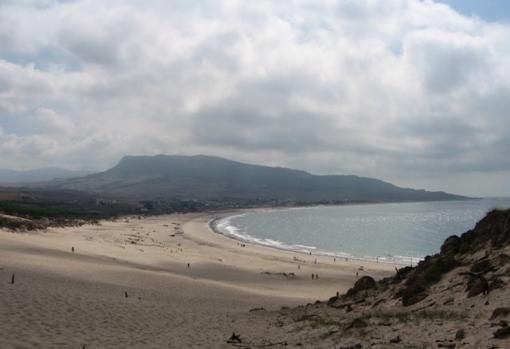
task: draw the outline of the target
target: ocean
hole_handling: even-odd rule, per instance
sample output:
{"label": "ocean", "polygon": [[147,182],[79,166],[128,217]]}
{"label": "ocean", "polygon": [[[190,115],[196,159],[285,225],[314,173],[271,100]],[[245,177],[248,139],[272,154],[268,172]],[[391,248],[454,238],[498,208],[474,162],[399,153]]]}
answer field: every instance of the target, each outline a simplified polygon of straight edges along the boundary
{"label": "ocean", "polygon": [[451,235],[459,235],[472,228],[492,208],[510,208],[510,198],[492,198],[488,199],[453,201],[406,203],[391,203],[306,207],[300,208],[261,210],[228,216],[214,222],[214,228],[217,232],[238,240],[276,248],[320,255],[368,260],[409,265],[415,264],[424,257],[438,252],[444,240]]}

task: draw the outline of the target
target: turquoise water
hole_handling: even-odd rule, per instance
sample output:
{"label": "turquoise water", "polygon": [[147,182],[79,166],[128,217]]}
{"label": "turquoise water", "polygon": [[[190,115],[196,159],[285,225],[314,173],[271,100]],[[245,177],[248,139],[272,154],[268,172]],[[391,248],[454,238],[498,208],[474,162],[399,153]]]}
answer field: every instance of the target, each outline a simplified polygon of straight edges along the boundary
{"label": "turquoise water", "polygon": [[426,256],[438,252],[443,242],[448,236],[461,234],[470,229],[492,208],[510,208],[510,198],[458,201],[411,203],[397,203],[296,208],[250,212],[223,218],[215,223],[216,230],[226,235],[239,240],[284,249],[308,253],[374,260],[407,264],[416,262]]}

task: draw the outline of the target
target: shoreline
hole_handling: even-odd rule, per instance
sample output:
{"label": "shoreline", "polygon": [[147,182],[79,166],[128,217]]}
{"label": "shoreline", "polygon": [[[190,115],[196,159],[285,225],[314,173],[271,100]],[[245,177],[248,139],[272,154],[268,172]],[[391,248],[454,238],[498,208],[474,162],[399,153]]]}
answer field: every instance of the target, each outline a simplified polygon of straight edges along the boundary
{"label": "shoreline", "polygon": [[[229,232],[229,229],[237,230],[236,226],[229,224],[228,220],[238,215],[272,211],[288,211],[308,209],[323,208],[354,206],[387,205],[414,204],[421,204],[430,202],[388,202],[366,203],[355,203],[332,205],[318,205],[294,207],[270,207],[246,209],[228,210],[220,212],[212,212],[216,217],[209,222],[209,229],[217,234],[233,240],[248,244],[252,244],[266,248],[282,251],[290,251],[298,254],[347,259],[360,262],[371,262],[379,264],[384,264],[401,267],[408,266],[414,267],[421,261],[425,259],[426,255],[419,257],[396,254],[395,256],[375,255],[371,256],[355,255],[345,252],[339,251],[331,251],[323,250],[315,246],[302,246],[298,244],[295,245],[276,240],[271,237],[265,238],[258,238],[241,230]],[[447,200],[447,202],[454,201],[462,202],[469,201],[480,201],[487,200],[491,201],[508,200],[507,197],[493,199],[483,198],[470,198],[459,200]],[[225,221],[227,225],[224,230],[217,227],[217,222]],[[494,202],[495,207],[506,207],[505,201],[501,204]],[[452,236],[460,234],[464,230],[450,232]],[[433,201],[441,203],[446,201]]]}
{"label": "shoreline", "polygon": [[[249,244],[243,246],[237,241],[211,231],[207,223],[218,213],[178,214],[144,218],[124,217],[115,221],[101,221],[99,225],[86,225],[78,227],[50,228],[44,231],[17,233],[0,229],[0,281],[0,318],[6,319],[0,323],[0,340],[6,348],[26,347],[74,347],[106,348],[173,347],[224,347],[225,340],[233,333],[251,333],[253,324],[247,317],[251,310],[264,308],[267,312],[328,299],[337,293],[345,293],[358,278],[367,275],[379,279],[394,274],[394,268],[389,265],[357,261],[334,261],[332,257],[311,256]],[[15,283],[11,283],[11,275],[15,275]]]}
{"label": "shoreline", "polygon": [[[282,244],[282,247],[276,245],[266,244],[257,241],[259,239],[247,234],[248,238],[245,238],[224,232],[217,227],[217,223],[222,221],[239,215],[262,211],[266,211],[271,209],[243,210],[242,209],[238,211],[226,212],[217,217],[212,218],[208,223],[209,229],[214,233],[223,236],[228,239],[244,243],[251,244],[271,249],[274,249],[282,251],[287,251],[304,255],[328,257],[363,262],[370,262],[402,267],[410,266],[412,267],[416,265],[425,258],[401,256],[400,260],[396,258],[392,260],[382,256],[377,257],[369,256],[357,256],[344,252],[334,251],[327,251],[321,250],[314,246],[305,246],[301,249],[292,247],[298,245],[288,245],[277,240],[272,240]],[[320,206],[310,206],[305,208],[322,207]],[[304,247],[310,247],[309,249],[305,249]],[[279,208],[276,210],[280,210],[284,208]]]}
{"label": "shoreline", "polygon": [[[100,221],[99,225],[86,225],[75,227],[49,228],[44,231],[24,233],[11,233],[0,229],[0,234],[5,234],[17,244],[35,245],[34,250],[43,246],[58,247],[59,253],[69,248],[62,248],[62,244],[72,245],[93,258],[112,259],[118,262],[132,263],[136,267],[153,268],[182,276],[187,276],[183,269],[175,267],[174,263],[200,263],[216,268],[231,268],[241,273],[258,274],[263,273],[296,275],[295,280],[301,280],[305,289],[298,297],[302,299],[326,298],[337,291],[346,291],[355,281],[357,272],[363,275],[373,272],[375,278],[394,272],[394,268],[402,265],[395,263],[385,263],[367,260],[306,253],[240,241],[215,231],[210,224],[214,219],[220,219],[236,212],[228,211],[221,213],[217,212],[177,214],[145,217],[140,219],[136,216],[127,216],[113,221],[109,220]],[[250,283],[249,292],[261,294],[278,294],[286,298],[294,298],[289,286],[279,282],[283,288],[279,290],[271,285],[265,285],[263,280],[259,280],[256,284]],[[330,288],[328,293],[304,282],[308,278],[303,275],[304,271],[324,274],[324,281],[333,282],[335,272],[339,272],[338,285]],[[228,278],[216,278],[214,274],[208,275],[199,275],[201,280],[220,283],[228,287],[247,289],[246,285],[239,285]],[[169,235],[158,230],[162,227],[171,228],[173,224],[179,227]],[[144,244],[145,237],[139,234],[143,231],[154,244]],[[127,227],[142,241],[133,241],[133,234],[127,233]],[[149,259],[145,254],[150,251],[155,252]]]}

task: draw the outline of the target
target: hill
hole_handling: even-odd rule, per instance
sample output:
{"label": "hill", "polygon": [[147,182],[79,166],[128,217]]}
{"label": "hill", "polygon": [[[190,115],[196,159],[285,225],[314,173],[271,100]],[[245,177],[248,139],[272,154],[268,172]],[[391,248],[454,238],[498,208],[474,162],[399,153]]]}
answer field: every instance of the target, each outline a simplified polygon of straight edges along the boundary
{"label": "hill", "polygon": [[115,166],[107,171],[82,177],[52,182],[49,186],[56,188],[77,190],[111,195],[124,198],[144,200],[196,200],[234,202],[242,204],[258,202],[295,203],[324,203],[402,201],[425,201],[463,199],[463,197],[443,192],[432,192],[402,188],[380,180],[350,175],[314,175],[307,172],[293,169],[246,164],[217,157],[200,155],[194,156],[176,156],[158,155],[156,156],[126,156]]}

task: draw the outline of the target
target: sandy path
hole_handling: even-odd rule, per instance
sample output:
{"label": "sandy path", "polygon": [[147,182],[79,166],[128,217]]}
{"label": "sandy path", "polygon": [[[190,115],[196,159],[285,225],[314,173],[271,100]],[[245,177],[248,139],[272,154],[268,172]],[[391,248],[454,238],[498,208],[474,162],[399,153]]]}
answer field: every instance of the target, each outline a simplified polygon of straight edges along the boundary
{"label": "sandy path", "polygon": [[[224,342],[232,331],[248,333],[250,324],[242,320],[251,308],[263,307],[269,310],[327,298],[350,287],[361,264],[365,267],[360,275],[368,274],[379,277],[391,274],[394,266],[355,261],[346,262],[323,257],[312,256],[248,245],[242,247],[238,242],[213,233],[207,227],[208,215],[173,215],[139,219],[133,218],[102,222],[99,226],[85,226],[77,228],[51,229],[46,232],[20,234],[0,231],[0,348],[90,348],[138,348],[231,347]],[[319,274],[319,280],[311,280],[311,273]],[[14,285],[10,284],[12,274],[17,274]]]}

